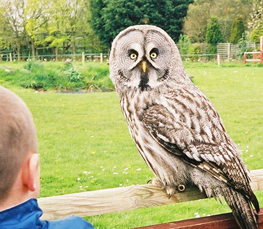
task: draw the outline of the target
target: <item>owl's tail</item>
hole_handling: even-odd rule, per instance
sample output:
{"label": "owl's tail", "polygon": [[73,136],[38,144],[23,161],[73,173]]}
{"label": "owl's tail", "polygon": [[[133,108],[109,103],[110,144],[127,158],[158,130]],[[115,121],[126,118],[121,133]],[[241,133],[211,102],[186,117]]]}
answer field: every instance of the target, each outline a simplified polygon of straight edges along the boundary
{"label": "owl's tail", "polygon": [[251,195],[249,199],[242,194],[236,191],[229,187],[225,187],[222,191],[226,201],[231,209],[233,213],[233,215],[237,222],[240,228],[245,229],[257,229],[258,227],[257,217],[257,213],[255,213],[252,207],[252,202],[255,207],[257,212],[259,212],[259,207],[258,202],[253,192],[251,190]]}

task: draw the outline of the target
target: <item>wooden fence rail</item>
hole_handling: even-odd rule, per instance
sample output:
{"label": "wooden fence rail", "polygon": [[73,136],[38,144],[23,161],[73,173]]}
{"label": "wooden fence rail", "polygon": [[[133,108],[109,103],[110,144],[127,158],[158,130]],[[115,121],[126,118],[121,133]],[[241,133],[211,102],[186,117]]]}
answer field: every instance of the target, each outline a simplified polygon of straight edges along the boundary
{"label": "wooden fence rail", "polygon": [[[179,192],[169,199],[165,191],[150,184],[148,185],[139,185],[109,189],[77,193],[58,196],[39,198],[38,202],[44,213],[41,219],[51,220],[72,215],[77,215],[82,217],[87,216],[99,215],[109,213],[127,210],[135,209],[153,206],[165,205],[200,199],[206,198],[206,196],[195,187],[189,187],[183,192]],[[263,169],[251,171],[251,183],[253,191],[263,190]]]}

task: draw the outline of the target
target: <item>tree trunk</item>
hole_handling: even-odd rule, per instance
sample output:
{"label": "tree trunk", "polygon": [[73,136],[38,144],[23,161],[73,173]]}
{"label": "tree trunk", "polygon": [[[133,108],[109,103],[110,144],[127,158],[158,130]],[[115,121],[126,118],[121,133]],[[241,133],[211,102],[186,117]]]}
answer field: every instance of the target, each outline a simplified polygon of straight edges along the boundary
{"label": "tree trunk", "polygon": [[18,44],[17,49],[17,53],[18,61],[21,61],[21,46],[22,45]]}
{"label": "tree trunk", "polygon": [[76,48],[75,41],[75,37],[73,37],[71,41],[72,51],[73,56],[73,60],[76,60]]}
{"label": "tree trunk", "polygon": [[56,61],[58,61],[58,52],[59,48],[57,46],[55,49]]}
{"label": "tree trunk", "polygon": [[35,46],[33,40],[31,44],[32,52],[32,59],[34,62],[35,58]]}

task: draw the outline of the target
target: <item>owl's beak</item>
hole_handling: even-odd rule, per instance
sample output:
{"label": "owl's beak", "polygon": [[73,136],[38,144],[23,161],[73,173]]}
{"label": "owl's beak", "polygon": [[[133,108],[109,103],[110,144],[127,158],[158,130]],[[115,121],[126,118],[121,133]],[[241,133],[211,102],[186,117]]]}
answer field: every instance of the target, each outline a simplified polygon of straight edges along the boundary
{"label": "owl's beak", "polygon": [[144,73],[146,72],[147,68],[147,63],[145,60],[143,62],[142,60],[141,67]]}

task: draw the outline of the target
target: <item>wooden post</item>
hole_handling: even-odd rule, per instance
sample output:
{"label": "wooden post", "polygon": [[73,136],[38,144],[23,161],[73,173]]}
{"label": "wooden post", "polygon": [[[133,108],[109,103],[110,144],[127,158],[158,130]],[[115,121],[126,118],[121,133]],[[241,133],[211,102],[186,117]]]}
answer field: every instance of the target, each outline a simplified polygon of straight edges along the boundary
{"label": "wooden post", "polygon": [[220,65],[220,56],[221,55],[217,54],[217,63],[219,67]]}
{"label": "wooden post", "polygon": [[260,39],[260,63],[263,64],[263,36],[261,36]]}
{"label": "wooden post", "polygon": [[228,43],[228,61],[230,61],[231,49],[231,43]]}
{"label": "wooden post", "polygon": [[103,63],[103,53],[100,53],[100,62]]}
{"label": "wooden post", "polygon": [[86,53],[82,52],[82,65],[86,64],[85,63],[85,54]]}
{"label": "wooden post", "polygon": [[[253,54],[253,60],[256,60],[256,56],[257,56],[254,52]],[[256,64],[256,61],[254,61],[254,64]]]}
{"label": "wooden post", "polygon": [[11,63],[12,61],[12,53],[9,53],[10,61]]}
{"label": "wooden post", "polygon": [[247,54],[245,53],[244,52],[243,63],[244,64],[246,64],[246,58]]}

